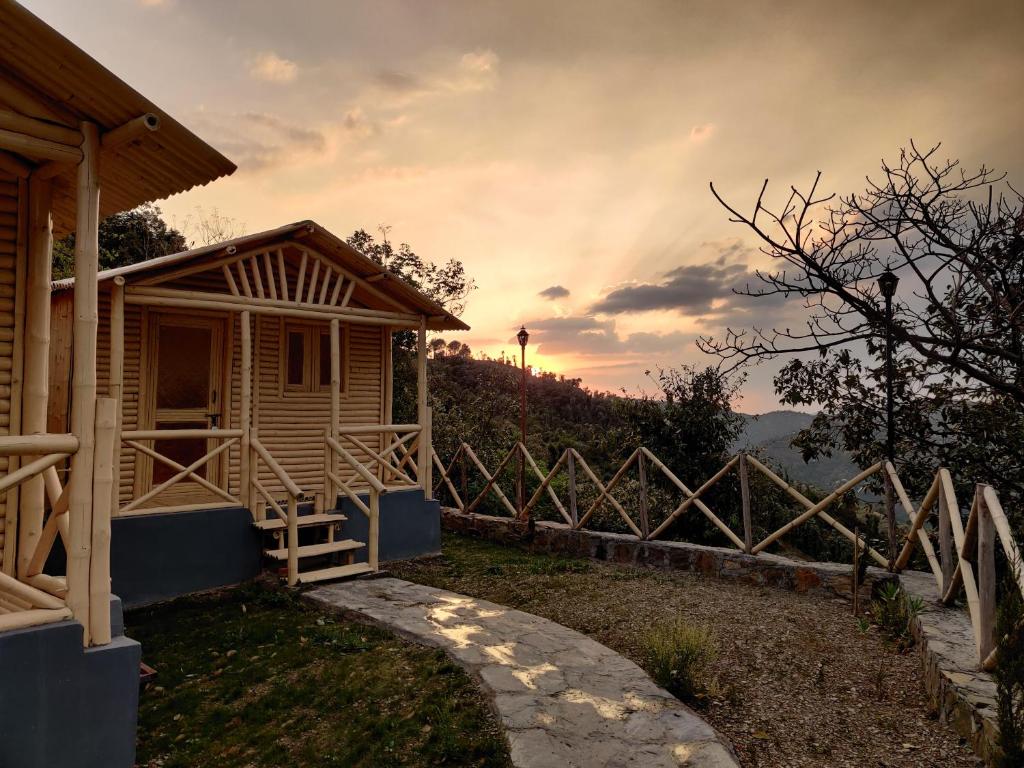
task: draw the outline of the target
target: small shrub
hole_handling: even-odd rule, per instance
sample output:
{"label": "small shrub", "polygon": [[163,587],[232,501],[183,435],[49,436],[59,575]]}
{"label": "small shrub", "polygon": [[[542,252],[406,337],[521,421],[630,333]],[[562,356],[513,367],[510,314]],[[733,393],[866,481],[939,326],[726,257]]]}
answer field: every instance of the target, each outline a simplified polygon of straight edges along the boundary
{"label": "small shrub", "polygon": [[997,718],[999,730],[999,747],[1002,753],[995,764],[1000,768],[1009,768],[1024,765],[1024,602],[1013,578],[1008,578],[997,619],[996,636],[999,640],[996,666],[994,672],[997,685]]}
{"label": "small shrub", "polygon": [[648,670],[657,683],[681,700],[695,704],[708,695],[711,682],[709,668],[717,656],[717,650],[710,632],[705,628],[690,625],[678,619],[672,622],[654,627],[646,636],[646,653]]}
{"label": "small shrub", "polygon": [[876,595],[871,606],[871,613],[874,623],[895,641],[901,652],[911,647],[914,641],[911,632],[911,626],[914,619],[920,614],[924,607],[923,601],[919,597],[906,595],[899,584],[893,580],[881,585],[876,591]]}

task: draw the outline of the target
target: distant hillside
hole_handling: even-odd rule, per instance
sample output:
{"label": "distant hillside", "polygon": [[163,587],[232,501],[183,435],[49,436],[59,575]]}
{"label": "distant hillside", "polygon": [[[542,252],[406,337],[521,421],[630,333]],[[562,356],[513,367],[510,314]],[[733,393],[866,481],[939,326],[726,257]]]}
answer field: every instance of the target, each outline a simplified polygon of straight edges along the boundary
{"label": "distant hillside", "polygon": [[830,458],[805,463],[798,450],[791,447],[790,442],[797,432],[810,424],[814,415],[792,411],[773,411],[758,415],[741,414],[745,421],[744,432],[733,445],[734,450],[759,450],[785,471],[788,476],[797,481],[813,485],[823,490],[828,490],[855,475],[859,470],[846,452],[838,451]]}

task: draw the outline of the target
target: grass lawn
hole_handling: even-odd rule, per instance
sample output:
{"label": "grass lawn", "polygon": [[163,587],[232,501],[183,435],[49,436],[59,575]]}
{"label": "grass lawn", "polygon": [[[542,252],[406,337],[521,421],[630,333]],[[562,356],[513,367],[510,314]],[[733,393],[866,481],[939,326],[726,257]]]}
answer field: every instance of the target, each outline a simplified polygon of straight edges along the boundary
{"label": "grass lawn", "polygon": [[647,651],[653,636],[678,623],[706,630],[716,654],[706,665],[712,694],[698,703],[702,715],[734,744],[744,767],[882,768],[978,766],[970,749],[929,711],[922,683],[923,673],[916,652],[901,653],[876,629],[860,630],[848,601],[749,585],[687,573],[630,568],[607,563],[538,554],[464,537],[445,535],[442,558],[387,564],[392,575],[501,603],[548,618],[589,635],[653,672],[657,665]]}
{"label": "grass lawn", "polygon": [[254,585],[134,611],[127,615],[128,634],[143,644],[143,659],[159,673],[141,692],[137,761],[140,766],[184,767],[283,766],[306,768],[317,766],[509,766],[507,747],[499,726],[474,682],[440,651],[413,645],[380,630],[352,623],[302,603],[294,594]]}

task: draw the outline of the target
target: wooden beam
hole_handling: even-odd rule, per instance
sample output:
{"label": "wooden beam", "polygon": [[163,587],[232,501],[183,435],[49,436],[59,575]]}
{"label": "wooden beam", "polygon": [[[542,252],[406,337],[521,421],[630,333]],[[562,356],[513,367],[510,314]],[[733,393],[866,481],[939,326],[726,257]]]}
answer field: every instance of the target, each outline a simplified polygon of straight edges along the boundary
{"label": "wooden beam", "polygon": [[35,159],[55,161],[67,165],[71,165],[81,162],[83,155],[82,151],[79,147],[55,141],[37,138],[18,132],[0,128],[0,148]]}
{"label": "wooden beam", "polygon": [[92,535],[92,553],[90,569],[90,631],[93,644],[104,645],[111,641],[110,598],[111,594],[110,552],[111,530],[111,501],[114,496],[114,467],[118,447],[115,443],[118,403],[114,398],[106,397],[97,399],[96,410],[96,439],[93,488],[94,500]]}
{"label": "wooden beam", "polygon": [[109,373],[109,394],[116,402],[116,407],[114,441],[113,488],[110,506],[112,516],[116,516],[119,504],[120,486],[120,467],[121,435],[123,424],[124,370],[124,299],[125,281],[122,276],[114,277],[114,284],[111,291],[110,340]]}
{"label": "wooden beam", "polygon": [[79,450],[72,456],[69,499],[69,547],[67,563],[68,594],[67,605],[83,626],[83,640],[86,646],[91,642],[89,592],[93,498],[93,480],[97,376],[96,367],[98,317],[97,298],[99,199],[99,133],[94,123],[82,122],[82,158],[77,175],[77,218],[76,222],[73,352],[72,400],[70,418],[71,431],[79,440]]}
{"label": "wooden beam", "polygon": [[[420,426],[421,430],[425,429],[428,403],[426,325],[426,318],[422,316],[419,320],[419,327],[417,335],[417,421]],[[426,492],[425,475],[430,472],[430,448],[429,441],[422,438],[419,442],[417,457],[417,479]]]}
{"label": "wooden beam", "polygon": [[249,311],[242,311],[240,319],[241,326],[240,415],[241,440],[240,461],[240,481],[239,495],[243,505],[253,513],[257,520],[263,518],[255,509],[255,500],[250,497],[250,485],[251,411],[252,362],[251,333],[251,320]]}
{"label": "wooden beam", "polygon": [[74,147],[80,147],[83,138],[80,131],[60,125],[30,117],[19,113],[4,109],[0,109],[0,129],[20,133],[30,137],[58,143]]}
{"label": "wooden beam", "polygon": [[18,157],[5,151],[0,150],[0,170],[4,171],[21,179],[27,179],[35,167]]}
{"label": "wooden beam", "polygon": [[159,130],[162,124],[158,115],[151,113],[146,113],[104,133],[101,139],[101,146],[103,150],[111,150]]}
{"label": "wooden beam", "polygon": [[[32,179],[29,183],[29,202],[26,324],[24,337],[25,351],[22,404],[22,432],[26,435],[45,435],[47,428],[47,409],[50,385],[48,372],[50,339],[50,287],[52,272],[52,182]],[[27,481],[21,491],[19,508],[18,573],[24,576],[43,530],[45,487],[43,478],[38,476]]]}
{"label": "wooden beam", "polygon": [[[340,322],[335,318],[330,321],[330,342],[331,348],[330,371],[330,421],[327,434],[336,441],[338,440],[341,414],[340,402],[341,380],[340,345]],[[337,492],[328,478],[325,489],[325,503],[329,503],[333,506]],[[328,451],[329,465],[328,470],[334,473],[336,464],[336,457],[333,451]]]}

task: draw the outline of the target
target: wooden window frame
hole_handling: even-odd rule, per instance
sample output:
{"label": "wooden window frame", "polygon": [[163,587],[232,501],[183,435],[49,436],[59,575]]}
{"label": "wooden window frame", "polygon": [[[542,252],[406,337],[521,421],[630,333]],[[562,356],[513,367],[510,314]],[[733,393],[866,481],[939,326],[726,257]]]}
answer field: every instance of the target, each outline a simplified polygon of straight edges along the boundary
{"label": "wooden window frame", "polygon": [[[282,318],[280,332],[279,394],[283,397],[295,396],[305,394],[330,394],[330,384],[320,385],[321,366],[326,366],[329,370],[330,360],[320,360],[320,336],[330,336],[330,324],[306,322]],[[303,333],[304,361],[303,384],[288,384],[288,367],[290,334]],[[349,329],[347,324],[341,323],[340,328],[341,381],[340,395],[345,398],[348,393],[349,369]]]}

